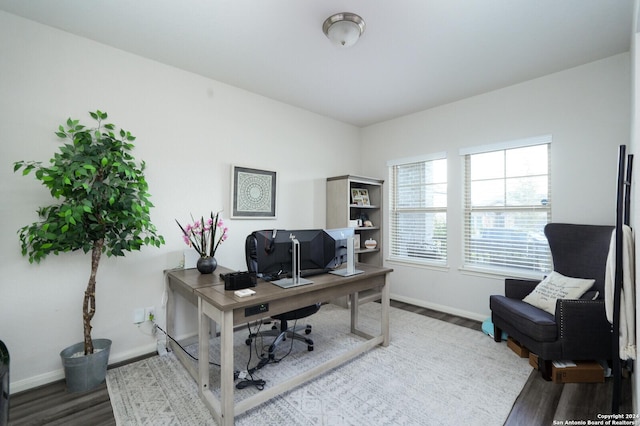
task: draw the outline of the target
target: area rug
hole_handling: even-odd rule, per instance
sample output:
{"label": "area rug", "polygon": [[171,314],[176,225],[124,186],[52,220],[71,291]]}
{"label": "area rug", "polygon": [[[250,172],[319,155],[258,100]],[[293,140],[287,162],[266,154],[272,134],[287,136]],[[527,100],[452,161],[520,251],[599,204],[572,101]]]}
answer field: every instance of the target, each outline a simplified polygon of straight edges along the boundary
{"label": "area rug", "polygon": [[[517,356],[503,343],[496,343],[484,333],[391,307],[391,344],[386,348],[378,347],[319,377],[236,417],[236,425],[503,425],[531,370],[528,361]],[[196,384],[173,353],[144,360],[108,371],[107,384],[117,425],[216,425],[198,394]],[[313,327],[314,351],[308,352],[306,344],[296,341],[293,346],[280,347],[278,358],[290,353],[278,363],[268,365],[256,372],[253,377],[265,380],[267,387],[323,361],[334,354],[347,348],[357,339],[348,333],[349,310],[332,305],[324,305],[318,314],[306,319]],[[247,330],[235,332],[236,369],[243,370],[256,364],[255,347],[246,346]],[[364,330],[377,331],[380,304],[370,303],[360,307],[360,321]],[[254,386],[235,391],[235,399],[239,400],[259,391]],[[211,367],[211,385],[218,383],[219,368]],[[216,339],[212,339],[211,361],[215,362],[217,353]],[[186,349],[195,354],[198,347],[194,345]],[[253,351],[249,362],[250,347]]]}

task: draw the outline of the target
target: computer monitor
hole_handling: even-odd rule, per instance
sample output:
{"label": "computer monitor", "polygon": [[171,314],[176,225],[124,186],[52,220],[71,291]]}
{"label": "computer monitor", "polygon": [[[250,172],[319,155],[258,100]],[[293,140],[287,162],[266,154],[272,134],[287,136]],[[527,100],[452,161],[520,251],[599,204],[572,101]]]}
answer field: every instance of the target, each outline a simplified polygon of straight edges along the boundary
{"label": "computer monitor", "polygon": [[285,230],[275,230],[268,230],[256,231],[251,234],[255,237],[255,253],[247,254],[249,256],[254,257],[255,272],[262,276],[276,276],[290,269],[291,259],[291,242]]}
{"label": "computer monitor", "polygon": [[354,228],[339,228],[335,229],[326,229],[327,234],[333,238],[335,242],[334,251],[334,255],[327,267],[331,269],[334,269],[347,262],[348,255],[347,250],[347,242],[348,238],[354,236],[355,232]]}
{"label": "computer monitor", "polygon": [[335,253],[335,241],[328,233],[320,229],[284,230],[266,230],[254,232],[256,240],[256,272],[261,275],[274,277],[278,275],[292,273],[292,239],[295,238],[300,243],[300,263],[299,267],[303,275],[310,275],[316,273],[321,273],[331,269]]}

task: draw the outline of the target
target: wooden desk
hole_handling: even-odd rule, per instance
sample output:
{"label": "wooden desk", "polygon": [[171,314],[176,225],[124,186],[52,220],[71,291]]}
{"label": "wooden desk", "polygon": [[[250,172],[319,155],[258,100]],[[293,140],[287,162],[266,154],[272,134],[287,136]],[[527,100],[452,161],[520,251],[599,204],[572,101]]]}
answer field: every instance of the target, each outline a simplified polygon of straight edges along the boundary
{"label": "wooden desk", "polygon": [[[325,274],[312,277],[313,284],[287,289],[283,289],[270,283],[259,280],[253,296],[242,298],[236,297],[232,291],[226,291],[218,273],[230,270],[219,267],[213,275],[201,275],[195,270],[171,271],[167,273],[169,292],[167,315],[167,330],[175,328],[174,306],[176,292],[198,306],[199,360],[197,372],[185,356],[177,356],[198,383],[201,397],[220,425],[232,425],[235,417],[277,395],[304,383],[378,345],[389,346],[389,293],[388,274],[393,270],[358,263],[358,269],[364,270],[363,274],[347,277]],[[234,404],[233,326],[243,324],[320,302],[325,302],[342,296],[351,296],[351,333],[367,339],[346,352],[307,371],[240,401]],[[353,303],[358,297],[359,292],[373,289],[381,289],[381,333],[375,337],[358,330],[358,303]],[[220,326],[220,361],[221,367],[220,400],[209,390],[209,347],[210,319]],[[245,317],[245,308],[268,303],[268,311]],[[176,355],[182,351],[176,350]]]}

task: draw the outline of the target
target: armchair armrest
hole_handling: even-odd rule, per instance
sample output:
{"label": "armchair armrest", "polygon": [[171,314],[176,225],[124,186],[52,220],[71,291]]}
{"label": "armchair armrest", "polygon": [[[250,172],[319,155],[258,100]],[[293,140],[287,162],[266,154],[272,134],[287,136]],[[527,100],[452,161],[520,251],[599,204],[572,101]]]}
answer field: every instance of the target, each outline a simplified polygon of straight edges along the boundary
{"label": "armchair armrest", "polygon": [[562,343],[563,353],[567,358],[576,357],[579,353],[582,359],[609,359],[611,356],[612,326],[606,318],[604,300],[560,299],[556,303],[556,320],[559,332],[559,339]]}
{"label": "armchair armrest", "polygon": [[538,285],[540,281],[532,280],[519,279],[515,279],[507,278],[505,281],[505,296],[509,298],[521,300],[529,294]]}

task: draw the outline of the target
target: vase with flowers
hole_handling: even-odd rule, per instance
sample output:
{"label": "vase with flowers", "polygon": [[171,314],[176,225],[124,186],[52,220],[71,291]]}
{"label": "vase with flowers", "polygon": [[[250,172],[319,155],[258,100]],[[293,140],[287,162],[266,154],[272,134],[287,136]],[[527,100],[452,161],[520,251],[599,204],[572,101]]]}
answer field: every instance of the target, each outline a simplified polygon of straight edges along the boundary
{"label": "vase with flowers", "polygon": [[193,247],[200,256],[196,265],[199,272],[203,274],[208,274],[213,272],[217,267],[217,262],[215,258],[215,254],[220,244],[227,239],[228,233],[228,229],[225,225],[219,211],[215,215],[211,212],[210,218],[205,221],[203,216],[200,220],[194,220],[192,216],[192,222],[183,227],[176,219],[176,221],[182,232],[183,240],[188,246]]}

